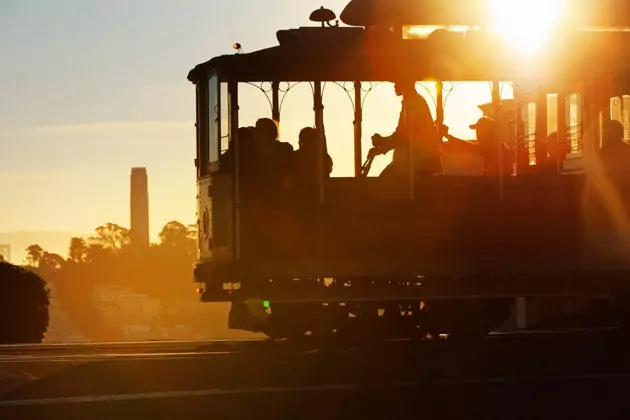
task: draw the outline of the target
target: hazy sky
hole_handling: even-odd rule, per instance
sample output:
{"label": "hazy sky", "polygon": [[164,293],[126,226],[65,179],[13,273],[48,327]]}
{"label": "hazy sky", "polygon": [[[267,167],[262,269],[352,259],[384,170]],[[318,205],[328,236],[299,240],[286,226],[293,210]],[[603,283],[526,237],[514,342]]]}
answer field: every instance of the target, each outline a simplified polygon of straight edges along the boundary
{"label": "hazy sky", "polygon": [[[231,45],[238,40],[246,52],[276,44],[275,33],[277,29],[311,25],[307,15],[322,4],[322,0],[277,1],[243,0],[224,1],[210,0],[0,0],[0,231],[51,229],[90,232],[98,225],[108,221],[128,226],[129,176],[131,166],[147,166],[150,186],[152,236],[170,219],[191,223],[195,221],[194,116],[194,89],[186,79],[187,72],[196,64],[219,54],[232,53]],[[489,92],[480,95],[463,94],[452,106],[465,119],[454,125],[460,135],[479,113],[474,105],[489,98]],[[379,109],[380,101],[375,101],[370,112],[386,122],[385,132],[395,127],[399,103],[392,96],[394,108]],[[286,101],[283,121],[299,115],[305,120],[286,125],[293,131],[312,120],[312,109],[297,110]],[[331,118],[326,128],[339,124],[340,135],[352,134],[351,107],[344,102],[348,116]],[[339,14],[348,0],[329,0],[323,3]],[[336,161],[335,168],[345,173],[352,171],[350,151],[347,163]],[[335,106],[347,100],[339,89]],[[367,141],[374,130],[368,127],[365,132]],[[380,94],[392,95],[389,88]]]}

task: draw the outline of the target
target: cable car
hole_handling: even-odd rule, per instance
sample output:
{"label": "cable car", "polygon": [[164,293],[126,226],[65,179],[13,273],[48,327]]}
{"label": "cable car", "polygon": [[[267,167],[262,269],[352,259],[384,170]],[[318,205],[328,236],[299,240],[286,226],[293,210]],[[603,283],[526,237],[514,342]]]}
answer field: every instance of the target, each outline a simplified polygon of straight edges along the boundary
{"label": "cable car", "polygon": [[[626,6],[625,1],[574,2],[573,19],[557,26],[537,55],[517,54],[501,35],[489,28],[476,3],[462,0],[429,0],[414,2],[351,1],[340,17],[348,26],[340,26],[333,11],[321,8],[310,16],[316,25],[277,31],[278,45],[257,51],[218,56],[193,68],[187,78],[196,86],[196,107],[199,258],[193,273],[203,302],[231,302],[230,328],[262,332],[276,338],[334,334],[351,335],[361,331],[377,335],[405,336],[447,334],[466,337],[483,335],[507,321],[517,300],[553,298],[557,308],[576,298],[612,305],[628,292],[625,280],[630,270],[630,224],[623,152],[618,152],[615,165],[602,158],[603,127],[616,120],[624,127],[621,140],[627,140],[630,132],[629,33],[623,29],[627,14],[610,12]],[[494,154],[486,158],[501,166],[500,151],[505,143],[513,160],[494,175],[460,175],[446,171],[417,177],[412,158],[406,176],[396,181],[366,175],[371,157],[363,147],[363,97],[367,83],[396,81],[402,77],[435,83],[437,102],[435,129],[442,135],[444,112],[444,82],[488,82],[493,102],[479,106],[485,115],[494,117]],[[276,154],[260,153],[257,138],[245,140],[239,123],[242,86],[252,84],[268,95],[270,108],[266,117],[282,127],[280,103],[287,83],[309,84],[312,90],[312,119],[317,142],[312,186],[284,182],[296,165],[274,178],[282,164]],[[353,144],[353,161],[335,164],[354,165],[353,177],[328,177],[325,154],[332,139],[326,134],[325,85],[342,82],[353,101],[354,138],[333,140]],[[514,100],[502,100],[499,90],[504,82],[513,85]],[[556,154],[551,153],[549,136],[555,134]]]}

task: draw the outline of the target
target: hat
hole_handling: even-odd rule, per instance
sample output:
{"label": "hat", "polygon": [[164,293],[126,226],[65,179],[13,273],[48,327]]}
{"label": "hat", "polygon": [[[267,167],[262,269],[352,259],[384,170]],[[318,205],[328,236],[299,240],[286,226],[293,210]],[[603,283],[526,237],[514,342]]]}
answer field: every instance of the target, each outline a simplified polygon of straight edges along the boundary
{"label": "hat", "polygon": [[476,123],[469,126],[472,129],[476,130],[482,127],[493,127],[494,125],[494,120],[491,118],[486,116],[482,116]]}

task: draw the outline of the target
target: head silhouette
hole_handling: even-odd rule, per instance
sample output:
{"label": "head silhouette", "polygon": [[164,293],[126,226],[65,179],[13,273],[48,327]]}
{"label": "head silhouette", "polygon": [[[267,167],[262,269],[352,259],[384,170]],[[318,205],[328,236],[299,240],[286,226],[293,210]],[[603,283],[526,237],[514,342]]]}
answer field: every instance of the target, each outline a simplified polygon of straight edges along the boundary
{"label": "head silhouette", "polygon": [[493,142],[495,131],[495,123],[493,119],[487,116],[483,116],[474,124],[470,125],[470,128],[476,131],[476,139],[483,143],[490,144]]}
{"label": "head silhouette", "polygon": [[254,132],[252,128],[248,127],[242,127],[238,129],[238,131],[239,141],[241,145],[241,146],[248,147],[254,142]]}
{"label": "head silhouette", "polygon": [[411,79],[405,78],[400,78],[396,80],[395,79],[394,84],[395,94],[398,96],[402,96],[409,92],[415,92],[415,81]]}
{"label": "head silhouette", "polygon": [[316,129],[312,127],[305,127],[300,131],[299,136],[299,149],[311,149],[315,148],[317,144],[318,136]]}
{"label": "head silhouette", "polygon": [[603,146],[608,146],[618,144],[622,144],[624,141],[624,129],[623,124],[616,120],[606,120],[603,125]]}
{"label": "head silhouette", "polygon": [[257,120],[255,128],[255,136],[257,140],[266,141],[273,141],[277,140],[278,136],[278,128],[276,124],[272,119],[268,118],[261,118]]}

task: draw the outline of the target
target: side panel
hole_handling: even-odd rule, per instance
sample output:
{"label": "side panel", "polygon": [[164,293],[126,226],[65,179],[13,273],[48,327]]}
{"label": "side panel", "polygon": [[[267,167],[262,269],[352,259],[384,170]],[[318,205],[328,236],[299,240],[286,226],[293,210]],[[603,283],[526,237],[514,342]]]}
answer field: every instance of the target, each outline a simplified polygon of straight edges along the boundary
{"label": "side panel", "polygon": [[212,186],[212,177],[207,177],[198,181],[197,186],[197,206],[198,228],[198,260],[201,262],[213,260],[213,251],[214,247],[213,238],[213,212],[211,196]]}
{"label": "side panel", "polygon": [[210,200],[212,201],[212,224],[214,251],[214,261],[219,262],[229,262],[233,260],[234,253],[233,250],[233,214],[233,199],[232,176],[229,174],[220,173],[213,175]]}
{"label": "side panel", "polygon": [[199,229],[198,252],[198,258],[200,262],[212,261],[217,262],[231,262],[233,258],[232,228],[233,224],[231,175],[225,174],[215,174],[198,181],[197,204],[197,209]]}

